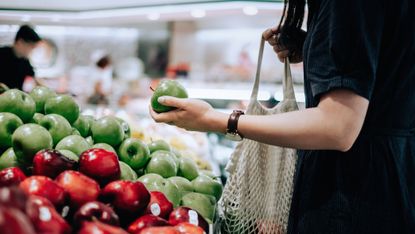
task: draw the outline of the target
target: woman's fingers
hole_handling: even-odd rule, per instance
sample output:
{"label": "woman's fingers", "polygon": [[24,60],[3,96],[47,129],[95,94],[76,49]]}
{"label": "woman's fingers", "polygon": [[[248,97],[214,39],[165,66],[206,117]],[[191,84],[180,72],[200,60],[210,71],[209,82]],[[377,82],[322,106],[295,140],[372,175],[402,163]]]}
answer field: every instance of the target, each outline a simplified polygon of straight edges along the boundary
{"label": "woman's fingers", "polygon": [[270,28],[264,31],[262,36],[263,36],[264,39],[267,40],[272,36],[276,34],[278,34],[278,28],[276,27],[272,27],[274,28]]}
{"label": "woman's fingers", "polygon": [[283,50],[281,51],[277,49],[279,48],[273,47],[274,51],[276,52],[278,57],[281,62],[284,62],[285,58],[289,56],[289,51],[287,50]]}
{"label": "woman's fingers", "polygon": [[168,106],[179,108],[183,108],[187,105],[185,105],[186,99],[173,97],[171,96],[162,96],[158,98],[158,102],[163,105]]}

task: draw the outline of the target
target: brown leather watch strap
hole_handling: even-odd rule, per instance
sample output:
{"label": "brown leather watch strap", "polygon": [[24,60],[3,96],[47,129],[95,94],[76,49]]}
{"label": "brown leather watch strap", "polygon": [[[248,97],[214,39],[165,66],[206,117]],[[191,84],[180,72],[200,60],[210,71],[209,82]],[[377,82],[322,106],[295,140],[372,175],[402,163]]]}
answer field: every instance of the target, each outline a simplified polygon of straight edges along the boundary
{"label": "brown leather watch strap", "polygon": [[244,112],[240,110],[234,110],[229,117],[228,121],[227,130],[228,133],[237,134],[241,135],[240,134],[237,129],[238,125],[239,116],[244,114]]}

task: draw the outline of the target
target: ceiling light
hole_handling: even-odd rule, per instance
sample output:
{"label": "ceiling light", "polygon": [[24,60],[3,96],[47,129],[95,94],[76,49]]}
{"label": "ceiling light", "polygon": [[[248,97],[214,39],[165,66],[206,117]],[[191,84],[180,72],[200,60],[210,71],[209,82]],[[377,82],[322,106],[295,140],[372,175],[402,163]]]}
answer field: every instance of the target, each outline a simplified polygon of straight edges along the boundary
{"label": "ceiling light", "polygon": [[158,13],[150,13],[152,14],[148,14],[147,17],[148,19],[153,21],[161,19],[160,18],[160,14]]}
{"label": "ceiling light", "polygon": [[249,16],[256,15],[258,13],[258,9],[256,7],[252,6],[246,6],[242,8],[244,9],[243,10],[244,14],[249,15]]}
{"label": "ceiling light", "polygon": [[197,9],[196,10],[192,10],[191,13],[191,15],[195,18],[202,18],[206,16],[206,14],[205,10]]}

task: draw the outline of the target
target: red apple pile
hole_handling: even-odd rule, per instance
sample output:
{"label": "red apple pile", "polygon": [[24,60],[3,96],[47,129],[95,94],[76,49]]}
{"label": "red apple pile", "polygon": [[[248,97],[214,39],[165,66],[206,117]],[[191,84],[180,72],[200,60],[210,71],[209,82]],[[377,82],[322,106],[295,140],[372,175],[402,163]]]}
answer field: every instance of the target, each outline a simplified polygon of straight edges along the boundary
{"label": "red apple pile", "polygon": [[108,116],[96,120],[92,117],[79,114],[80,110],[73,98],[67,95],[59,95],[45,87],[35,87],[32,92],[28,93],[13,89],[3,92],[0,96],[0,229],[2,234],[15,233],[63,233],[129,233],[133,234],[148,233],[208,233],[210,224],[214,217],[216,203],[222,193],[222,185],[212,173],[200,170],[193,159],[177,152],[166,141],[160,140],[146,144],[140,140],[130,137],[130,126],[124,121],[116,117]]}

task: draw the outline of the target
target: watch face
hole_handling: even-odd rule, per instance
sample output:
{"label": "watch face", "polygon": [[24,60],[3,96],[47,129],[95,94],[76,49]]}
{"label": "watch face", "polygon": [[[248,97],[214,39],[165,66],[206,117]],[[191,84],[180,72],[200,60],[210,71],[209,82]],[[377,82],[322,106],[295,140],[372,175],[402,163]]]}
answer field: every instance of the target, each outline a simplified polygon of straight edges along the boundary
{"label": "watch face", "polygon": [[239,134],[233,133],[226,133],[225,137],[230,140],[235,141],[241,141],[243,139]]}

